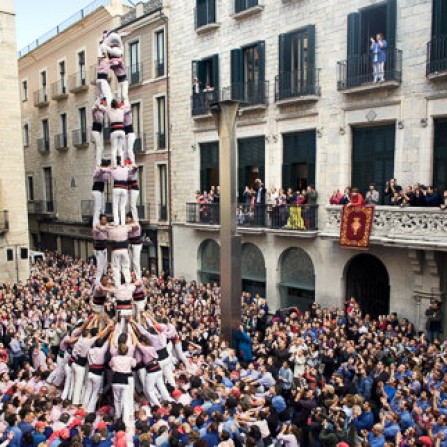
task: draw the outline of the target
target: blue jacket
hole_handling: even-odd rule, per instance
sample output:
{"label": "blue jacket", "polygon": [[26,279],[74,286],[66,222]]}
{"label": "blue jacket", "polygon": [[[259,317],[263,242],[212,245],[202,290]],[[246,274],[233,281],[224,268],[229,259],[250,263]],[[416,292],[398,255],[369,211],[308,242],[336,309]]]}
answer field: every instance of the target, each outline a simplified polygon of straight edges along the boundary
{"label": "blue jacket", "polygon": [[5,434],[3,440],[5,440],[8,438],[8,434],[12,431],[14,433],[14,437],[12,439],[9,443],[8,447],[21,447],[22,441],[22,432],[19,428],[18,426],[11,426],[13,427],[8,427],[5,432]]}
{"label": "blue jacket", "polygon": [[398,424],[394,422],[388,421],[385,423],[385,427],[383,433],[386,439],[390,441],[394,441],[397,434],[400,430],[400,428]]}
{"label": "blue jacket", "polygon": [[358,393],[368,401],[371,397],[371,393],[373,382],[373,381],[372,377],[368,376],[367,377],[359,379]]}
{"label": "blue jacket", "polygon": [[246,332],[242,331],[238,331],[235,336],[238,348],[242,361],[246,362],[250,362],[253,360],[252,347],[252,340]]}
{"label": "blue jacket", "polygon": [[383,447],[385,443],[385,438],[383,435],[376,437],[371,433],[368,433],[368,441],[370,445],[370,447]]}
{"label": "blue jacket", "polygon": [[370,431],[374,424],[374,416],[372,412],[362,412],[362,413],[359,417],[354,419],[354,424],[357,430],[359,431],[363,429]]}
{"label": "blue jacket", "polygon": [[385,62],[387,57],[386,54],[387,45],[387,41],[383,39],[382,44],[382,49],[377,41],[371,45],[372,62],[374,63],[378,63]]}

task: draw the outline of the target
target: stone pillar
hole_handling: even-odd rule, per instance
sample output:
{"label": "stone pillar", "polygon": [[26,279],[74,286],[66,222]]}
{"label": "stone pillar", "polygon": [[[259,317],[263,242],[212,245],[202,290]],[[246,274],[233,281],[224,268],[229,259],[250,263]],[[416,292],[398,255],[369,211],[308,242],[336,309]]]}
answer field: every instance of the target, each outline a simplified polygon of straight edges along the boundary
{"label": "stone pillar", "polygon": [[236,116],[239,105],[237,101],[227,100],[212,106],[212,113],[218,130],[219,138],[220,200],[220,229],[221,251],[220,278],[222,295],[221,300],[221,333],[224,339],[233,345],[233,332],[241,323],[241,241],[240,236],[236,234],[237,227],[236,222],[237,197],[236,184],[237,161],[236,138]]}

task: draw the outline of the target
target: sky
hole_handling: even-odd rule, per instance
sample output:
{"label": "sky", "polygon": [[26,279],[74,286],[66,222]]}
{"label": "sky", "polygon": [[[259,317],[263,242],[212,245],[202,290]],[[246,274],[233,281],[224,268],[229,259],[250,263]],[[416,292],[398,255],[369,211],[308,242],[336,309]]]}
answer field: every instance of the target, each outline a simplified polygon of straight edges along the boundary
{"label": "sky", "polygon": [[33,41],[77,12],[90,3],[90,0],[15,0],[16,14],[17,46],[18,50],[26,46]]}

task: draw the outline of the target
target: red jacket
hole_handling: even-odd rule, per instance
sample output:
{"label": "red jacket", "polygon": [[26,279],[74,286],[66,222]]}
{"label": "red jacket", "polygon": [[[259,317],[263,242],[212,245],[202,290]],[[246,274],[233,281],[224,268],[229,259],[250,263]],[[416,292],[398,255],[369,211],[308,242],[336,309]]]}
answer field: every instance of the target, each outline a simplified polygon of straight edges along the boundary
{"label": "red jacket", "polygon": [[365,203],[363,196],[359,193],[356,194],[358,195],[351,195],[350,202],[351,205],[353,206],[357,206],[364,205]]}

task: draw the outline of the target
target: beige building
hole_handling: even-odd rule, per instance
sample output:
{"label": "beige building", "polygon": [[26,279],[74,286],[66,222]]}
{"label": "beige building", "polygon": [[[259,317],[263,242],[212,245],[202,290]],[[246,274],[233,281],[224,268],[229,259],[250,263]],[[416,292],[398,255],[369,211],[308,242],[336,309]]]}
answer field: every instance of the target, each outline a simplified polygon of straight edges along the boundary
{"label": "beige building", "polygon": [[21,127],[17,61],[15,56],[17,51],[16,44],[15,12],[13,0],[4,0],[0,9],[0,56],[3,62],[0,74],[0,81],[3,89],[2,96],[3,104],[0,123],[0,156],[2,161],[0,165],[0,281],[23,281],[27,279],[29,274],[28,247],[28,224],[26,206],[24,160],[21,139]]}
{"label": "beige building", "polygon": [[[354,0],[338,5],[328,1],[268,0],[171,0],[169,13],[171,64],[172,142],[174,274],[209,282],[219,279],[219,205],[204,206],[195,204],[196,189],[208,191],[219,183],[218,136],[208,107],[220,98],[241,101],[236,133],[238,148],[238,188],[241,205],[239,232],[242,236],[243,289],[266,296],[272,307],[298,305],[304,308],[315,300],[323,304],[342,304],[347,297],[356,296],[365,311],[380,314],[396,311],[423,327],[425,310],[431,298],[444,299],[447,288],[447,215],[436,208],[377,206],[369,251],[342,250],[339,245],[341,207],[328,205],[332,190],[354,185],[364,194],[372,181],[383,194],[386,181],[394,176],[402,187],[418,182],[435,185],[441,192],[447,188],[447,55],[445,42],[447,13],[441,0],[404,1],[400,0]],[[276,207],[270,202],[251,213],[244,194],[245,186],[252,187],[256,177],[263,179],[266,187],[302,189],[313,183],[319,193],[317,205],[302,208]],[[383,74],[373,75],[371,40],[383,32],[387,45]]]}
{"label": "beige building", "polygon": [[[152,69],[153,42],[152,27],[164,28],[162,19],[149,19],[154,15],[161,16],[159,2],[150,1],[139,5],[134,11],[119,0],[95,1],[19,53],[19,71],[22,106],[22,123],[31,243],[33,247],[52,249],[86,259],[92,255],[91,224],[93,203],[91,194],[92,178],[95,165],[95,146],[91,140],[91,109],[97,96],[95,86],[97,49],[103,30],[118,29],[132,25],[136,32],[129,38],[133,43],[136,35],[150,39],[147,43],[142,40],[141,46],[148,54],[138,52],[138,61],[128,52],[129,46],[125,47],[129,78],[129,96],[133,105],[136,139],[137,162],[140,167],[140,200],[138,211],[146,241],[142,256],[143,266],[157,271],[163,267],[163,256],[169,266],[169,254],[157,245],[160,238],[163,247],[169,247],[169,236],[166,213],[168,196],[159,195],[156,185],[157,165],[166,159],[166,145],[159,152],[152,122],[153,108],[152,96],[162,96],[166,90],[165,72],[159,73]],[[104,131],[105,158],[110,158],[110,132],[106,124]],[[106,190],[106,213],[112,215],[112,192],[110,185]],[[133,26],[137,11],[148,23],[148,31],[144,26]],[[112,92],[116,92],[116,81],[112,78]],[[158,204],[164,204],[160,214]],[[163,230],[158,238],[158,227]],[[139,96],[148,94],[148,99]]]}

